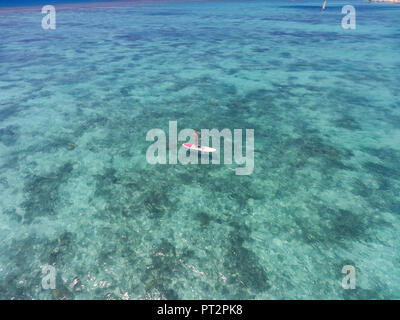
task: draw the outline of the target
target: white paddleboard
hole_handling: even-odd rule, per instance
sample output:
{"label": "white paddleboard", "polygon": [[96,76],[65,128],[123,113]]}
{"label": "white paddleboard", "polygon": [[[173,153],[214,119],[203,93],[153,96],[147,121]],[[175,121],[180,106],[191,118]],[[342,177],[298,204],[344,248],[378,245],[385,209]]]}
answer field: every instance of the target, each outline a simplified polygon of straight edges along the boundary
{"label": "white paddleboard", "polygon": [[197,146],[193,144],[184,143],[183,146],[189,149],[192,149],[197,151],[206,152],[215,152],[216,150],[215,148],[211,148],[206,146]]}

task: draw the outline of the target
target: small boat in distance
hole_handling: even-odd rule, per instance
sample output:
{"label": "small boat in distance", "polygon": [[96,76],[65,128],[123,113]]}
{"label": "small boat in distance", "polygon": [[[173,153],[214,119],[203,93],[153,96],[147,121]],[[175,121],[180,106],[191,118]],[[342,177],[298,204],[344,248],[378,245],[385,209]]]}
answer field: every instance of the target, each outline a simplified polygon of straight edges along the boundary
{"label": "small boat in distance", "polygon": [[326,3],[328,1],[325,0],[322,7],[322,11],[326,10],[325,9]]}

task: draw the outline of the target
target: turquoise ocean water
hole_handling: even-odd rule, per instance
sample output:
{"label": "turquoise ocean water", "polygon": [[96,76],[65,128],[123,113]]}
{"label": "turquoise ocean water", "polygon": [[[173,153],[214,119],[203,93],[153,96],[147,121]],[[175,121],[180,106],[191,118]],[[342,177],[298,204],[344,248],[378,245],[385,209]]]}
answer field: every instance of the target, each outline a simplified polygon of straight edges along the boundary
{"label": "turquoise ocean water", "polygon": [[[321,13],[322,1],[210,1],[150,2],[85,7],[73,6],[57,11],[57,30],[42,30],[40,9],[0,11],[0,299],[345,299],[400,299],[400,94],[400,5],[328,0],[326,12]],[[168,130],[168,121],[177,120],[179,128],[255,129],[255,165],[253,174],[239,177],[231,170],[238,165],[151,165],[146,162],[146,133],[153,128]],[[356,31],[341,28],[341,7],[350,3],[356,7]],[[41,285],[43,275],[41,265],[53,265],[57,272],[56,290],[44,290]],[[344,290],[341,285],[343,265],[356,267],[356,290]]]}

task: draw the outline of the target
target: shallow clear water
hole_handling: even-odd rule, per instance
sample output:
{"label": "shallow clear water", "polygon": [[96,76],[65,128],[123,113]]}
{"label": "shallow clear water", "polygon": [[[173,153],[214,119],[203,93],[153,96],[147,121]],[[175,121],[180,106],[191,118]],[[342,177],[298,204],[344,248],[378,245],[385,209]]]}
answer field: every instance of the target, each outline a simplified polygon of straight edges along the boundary
{"label": "shallow clear water", "polygon": [[[42,13],[35,11],[0,12],[0,274],[0,299],[52,299],[65,297],[75,299],[229,299],[400,299],[399,237],[400,225],[400,110],[399,106],[400,60],[400,6],[353,1],[357,11],[357,30],[343,30],[341,24],[343,2],[328,1],[327,10],[321,15],[321,1],[239,1],[150,3],[57,11],[57,30],[41,30]],[[255,129],[255,167],[252,176],[236,176],[232,170],[237,165],[151,165],[146,162],[146,133],[153,128],[167,129],[170,120],[177,120],[179,128]],[[43,290],[41,265],[53,265],[57,272],[57,290]],[[353,265],[356,269],[356,290],[344,290],[341,285],[343,265]]]}

